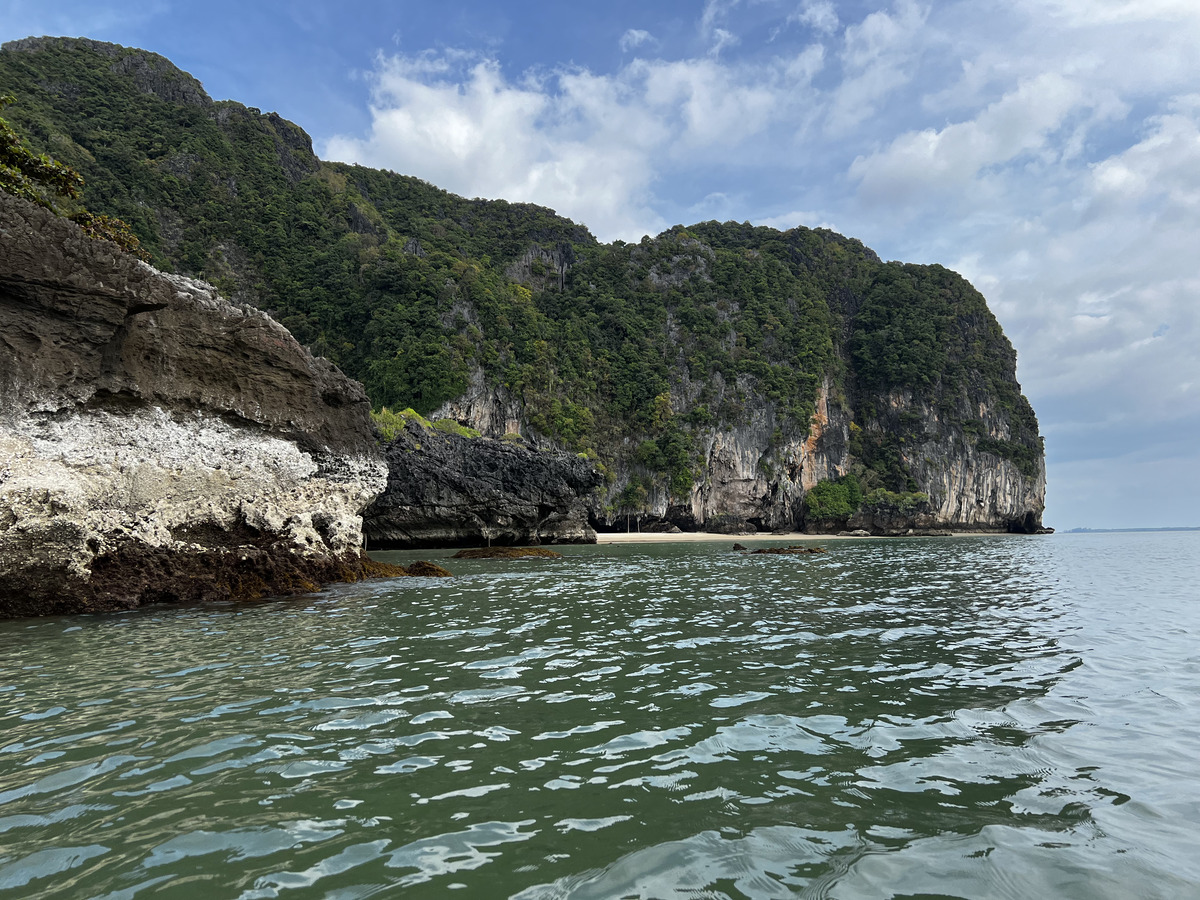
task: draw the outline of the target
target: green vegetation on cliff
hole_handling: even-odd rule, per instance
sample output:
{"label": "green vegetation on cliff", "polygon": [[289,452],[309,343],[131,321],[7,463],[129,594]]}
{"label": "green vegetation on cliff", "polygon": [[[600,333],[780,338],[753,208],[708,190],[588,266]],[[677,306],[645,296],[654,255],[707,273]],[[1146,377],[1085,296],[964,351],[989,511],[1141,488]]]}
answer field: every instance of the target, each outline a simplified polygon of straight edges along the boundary
{"label": "green vegetation on cliff", "polygon": [[[31,151],[4,118],[0,118],[0,189],[49,209],[54,209],[54,201],[60,197],[78,199],[84,181],[75,171],[45,154],[37,154]],[[0,111],[15,101],[13,95],[0,95]]]}
{"label": "green vegetation on cliff", "polygon": [[[126,251],[144,257],[137,239],[130,231],[126,223],[110,216],[93,214],[79,204],[84,182],[78,172],[42,153],[34,153],[5,119],[0,117],[0,190],[33,203],[60,215],[66,215],[78,224],[89,238],[112,241]],[[16,101],[10,93],[0,96],[0,111]]]}
{"label": "green vegetation on cliff", "polygon": [[806,515],[810,520],[844,520],[860,508],[863,501],[863,494],[860,483],[855,475],[849,474],[839,479],[819,482],[805,495]]}
{"label": "green vegetation on cliff", "polygon": [[[913,491],[904,446],[921,437],[902,417],[891,420],[886,398],[900,390],[936,408],[982,449],[1035,469],[1041,455],[1036,419],[1014,378],[1015,355],[981,296],[959,276],[942,268],[883,263],[859,242],[821,229],[775,229],[715,221],[678,227],[637,243],[599,244],[584,228],[546,209],[528,204],[462,199],[412,177],[316,159],[307,134],[278,115],[207,97],[199,83],[156,54],[84,40],[34,39],[7,44],[0,54],[0,90],[20,97],[9,113],[34,148],[82,172],[89,207],[129,222],[156,266],[210,280],[228,293],[273,312],[299,339],[364,383],[375,406],[429,413],[465,392],[475,376],[521,401],[530,426],[561,445],[639,470],[612,507],[632,508],[657,487],[678,498],[705,478],[700,433],[737,427],[753,409],[771,408],[777,441],[806,433],[824,381],[855,420],[851,448],[860,462],[861,490]],[[1009,426],[1003,438],[971,429],[982,399],[999,400]]]}

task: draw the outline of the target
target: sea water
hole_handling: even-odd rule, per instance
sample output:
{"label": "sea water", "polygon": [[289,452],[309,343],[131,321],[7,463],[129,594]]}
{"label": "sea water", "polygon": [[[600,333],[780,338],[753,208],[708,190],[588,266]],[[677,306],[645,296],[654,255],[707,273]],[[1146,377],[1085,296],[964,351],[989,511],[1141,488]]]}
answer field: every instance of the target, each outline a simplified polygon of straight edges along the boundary
{"label": "sea water", "polygon": [[735,553],[729,543],[566,547],[562,560],[444,561],[447,552],[379,555],[397,562],[430,557],[455,570],[457,578],[380,581],[254,604],[148,608],[134,613],[0,622],[0,897],[213,898],[511,897],[566,898],[1200,897],[1200,533],[826,541],[823,555],[777,556]]}

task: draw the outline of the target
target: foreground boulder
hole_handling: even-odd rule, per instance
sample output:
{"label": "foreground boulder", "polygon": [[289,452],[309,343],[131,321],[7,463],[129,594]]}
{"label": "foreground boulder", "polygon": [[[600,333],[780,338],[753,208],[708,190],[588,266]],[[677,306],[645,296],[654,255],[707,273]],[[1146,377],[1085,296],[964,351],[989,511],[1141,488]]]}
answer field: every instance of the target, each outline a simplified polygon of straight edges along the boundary
{"label": "foreground boulder", "polygon": [[130,608],[153,601],[239,599],[312,590],[322,583],[404,571],[369,561],[362,552],[361,512],[386,485],[386,467],[375,445],[365,391],[324,359],[315,359],[280,325],[259,310],[230,303],[204,283],[162,273],[102,241],[87,239],[75,224],[0,192],[0,617]]}
{"label": "foreground boulder", "polygon": [[443,432],[413,420],[386,447],[389,470],[386,490],[363,515],[368,547],[382,549],[413,547],[543,543],[594,543],[597,537],[588,523],[587,499],[603,479],[587,461],[567,452],[534,450],[522,443]]}

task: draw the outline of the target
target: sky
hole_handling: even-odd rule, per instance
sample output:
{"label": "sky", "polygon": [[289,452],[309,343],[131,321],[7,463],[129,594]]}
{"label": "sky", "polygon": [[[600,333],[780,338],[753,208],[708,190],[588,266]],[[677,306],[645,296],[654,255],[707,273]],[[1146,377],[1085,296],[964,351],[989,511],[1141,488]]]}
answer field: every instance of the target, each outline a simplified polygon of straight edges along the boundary
{"label": "sky", "polygon": [[1049,459],[1046,523],[1061,528],[1200,526],[1200,4],[1194,0],[893,0],[711,0],[605,3],[345,0],[326,2],[39,0],[0,0],[0,41],[40,34],[86,36],[159,52],[201,80],[211,95],[278,112],[308,130],[319,155],[413,174],[458,194],[541,203],[589,227],[601,240],[636,240],[674,225],[712,219],[830,228],[860,239],[885,259],[945,264],[980,288],[1019,353],[1018,376],[1039,417]]}

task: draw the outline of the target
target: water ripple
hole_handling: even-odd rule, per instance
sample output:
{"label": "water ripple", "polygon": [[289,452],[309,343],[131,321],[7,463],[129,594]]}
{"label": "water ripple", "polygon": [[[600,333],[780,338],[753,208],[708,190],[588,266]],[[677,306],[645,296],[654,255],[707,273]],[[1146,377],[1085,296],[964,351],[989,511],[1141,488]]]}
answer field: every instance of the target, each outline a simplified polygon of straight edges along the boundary
{"label": "water ripple", "polygon": [[822,557],[751,557],[713,546],[569,548],[564,560],[461,563],[456,580],[356,584],[289,601],[154,609],[117,615],[0,624],[0,896],[330,898],[383,896],[565,898],[985,896],[1146,897],[1200,896],[1200,866],[1192,852],[1200,808],[1200,658],[1193,648],[1200,612],[1191,592],[1200,572],[1196,535],[1103,536],[1032,539],[860,541],[832,544]]}

